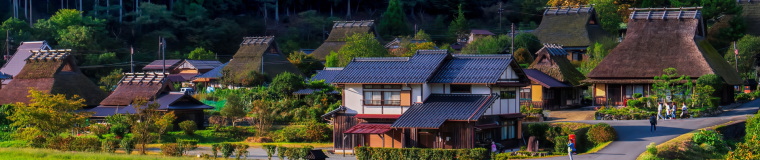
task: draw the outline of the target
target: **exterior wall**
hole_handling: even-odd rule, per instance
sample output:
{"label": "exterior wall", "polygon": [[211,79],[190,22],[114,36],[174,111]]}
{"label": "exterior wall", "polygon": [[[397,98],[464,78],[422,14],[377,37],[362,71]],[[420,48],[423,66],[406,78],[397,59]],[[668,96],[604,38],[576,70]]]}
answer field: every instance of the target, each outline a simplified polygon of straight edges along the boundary
{"label": "exterior wall", "polygon": [[[412,97],[411,95],[412,102],[422,102],[423,97],[422,93],[423,89],[423,85],[419,84],[412,84],[414,85],[410,85],[412,92]],[[405,86],[404,88],[406,88]]]}
{"label": "exterior wall", "polygon": [[534,84],[532,85],[531,86],[531,97],[532,101],[543,101],[543,86],[535,84]]}
{"label": "exterior wall", "polygon": [[190,69],[184,69],[179,71],[181,72],[179,73],[193,73],[198,74],[199,73],[198,70]]}
{"label": "exterior wall", "polygon": [[397,148],[402,148],[401,139],[402,135],[400,129],[395,129],[386,133],[381,135],[379,134],[364,134],[365,142],[366,144],[362,146],[376,147]]}
{"label": "exterior wall", "polygon": [[430,84],[430,90],[431,94],[444,94],[445,92],[446,85],[444,84]]}
{"label": "exterior wall", "polygon": [[497,88],[493,88],[491,92],[494,93],[499,93],[502,91],[506,91],[513,92],[517,96],[513,99],[502,99],[500,98],[494,102],[494,104],[483,114],[486,115],[500,115],[505,114],[520,113],[519,107],[520,105],[519,99],[520,99],[519,91],[519,87],[499,87]]}
{"label": "exterior wall", "polygon": [[471,85],[471,94],[489,94],[493,93],[491,89],[491,88],[487,87],[489,86],[479,84],[475,84]]}
{"label": "exterior wall", "polygon": [[353,151],[353,147],[357,146],[361,143],[362,139],[361,135],[351,134],[344,134],[343,132],[359,123],[360,121],[353,117],[356,115],[346,114],[337,114],[333,119],[333,137],[334,149],[336,152],[345,150],[349,151]]}
{"label": "exterior wall", "polygon": [[500,79],[519,79],[519,77],[513,69],[512,66],[509,66],[506,71],[504,71],[500,77]]}
{"label": "exterior wall", "polygon": [[421,101],[413,101],[416,102],[420,102],[420,103],[425,101],[430,95],[432,91],[430,85],[426,83],[424,84],[422,84],[422,97]]}
{"label": "exterior wall", "polygon": [[[344,113],[351,114],[401,114],[410,108],[410,106],[390,106],[384,105],[382,106],[364,105],[363,98],[364,100],[364,90],[362,84],[345,84],[343,91],[343,102],[347,109]],[[423,85],[417,84],[413,84],[415,85],[403,86],[402,85],[402,89],[374,89],[371,91],[411,91],[411,97],[400,97],[403,98],[409,98],[413,103],[418,102],[422,99],[423,95],[422,96]]]}
{"label": "exterior wall", "polygon": [[363,98],[363,89],[361,84],[347,84],[344,86],[343,97],[343,102],[347,109],[344,113],[351,114],[362,114],[363,106],[362,100]]}

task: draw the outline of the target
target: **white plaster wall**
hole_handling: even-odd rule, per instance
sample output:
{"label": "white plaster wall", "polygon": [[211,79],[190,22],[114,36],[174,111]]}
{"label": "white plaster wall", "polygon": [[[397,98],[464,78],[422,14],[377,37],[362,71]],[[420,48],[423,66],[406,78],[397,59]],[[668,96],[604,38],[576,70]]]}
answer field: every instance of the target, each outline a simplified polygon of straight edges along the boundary
{"label": "white plaster wall", "polygon": [[[401,107],[403,106],[363,106],[363,84],[346,84],[345,86],[343,99],[344,103],[347,108],[346,113],[353,114],[401,114],[409,109],[409,106]],[[422,98],[422,85],[418,84],[414,84],[416,85],[403,86],[401,90],[411,90],[411,93],[413,102],[417,100],[416,96]],[[377,91],[383,91],[382,89]]]}
{"label": "white plaster wall", "polygon": [[517,97],[514,99],[499,99],[489,108],[485,114],[486,115],[498,115],[503,114],[520,113],[519,110],[519,95],[518,91],[519,87],[505,87],[507,88],[496,87],[491,90],[495,93],[500,93],[500,91],[508,91],[515,92],[515,93]]}
{"label": "white plaster wall", "polygon": [[432,91],[431,92],[431,88],[429,84],[425,83],[426,84],[422,84],[422,99],[418,101],[416,100],[412,102],[420,102],[420,103],[425,101],[430,95]]}
{"label": "white plaster wall", "polygon": [[411,101],[412,103],[420,101],[422,99],[423,95],[422,96],[423,89],[421,84],[413,84],[408,86],[412,87],[411,97]]}
{"label": "white plaster wall", "polygon": [[445,85],[443,84],[430,84],[431,91],[429,91],[433,94],[444,94],[446,89]]}
{"label": "white plaster wall", "polygon": [[518,77],[516,73],[513,69],[512,66],[510,66],[507,68],[508,69],[504,71],[500,77],[500,79],[518,79]]}
{"label": "white plaster wall", "polygon": [[360,84],[347,84],[344,86],[343,99],[344,104],[347,108],[348,109],[344,112],[346,113],[353,114],[361,114],[362,110],[363,103],[362,102],[363,96],[362,85]]}
{"label": "white plaster wall", "polygon": [[491,94],[492,92],[491,87],[490,89],[487,85],[479,84],[473,84],[471,87],[471,94]]}

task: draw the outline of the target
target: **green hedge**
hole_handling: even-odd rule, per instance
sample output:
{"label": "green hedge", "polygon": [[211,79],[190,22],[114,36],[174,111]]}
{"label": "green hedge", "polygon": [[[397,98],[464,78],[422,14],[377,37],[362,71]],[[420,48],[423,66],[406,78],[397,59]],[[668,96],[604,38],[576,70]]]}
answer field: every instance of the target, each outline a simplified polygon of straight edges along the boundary
{"label": "green hedge", "polygon": [[362,147],[356,147],[354,151],[358,160],[406,160],[429,159],[440,159],[463,160],[476,160],[489,159],[490,157],[487,150],[483,148],[465,149],[431,149],[409,148],[384,148]]}
{"label": "green hedge", "polygon": [[595,144],[600,144],[606,142],[616,140],[617,136],[615,129],[610,126],[609,124],[604,123],[600,123],[593,125],[589,130],[587,134],[588,134],[588,140],[594,143]]}

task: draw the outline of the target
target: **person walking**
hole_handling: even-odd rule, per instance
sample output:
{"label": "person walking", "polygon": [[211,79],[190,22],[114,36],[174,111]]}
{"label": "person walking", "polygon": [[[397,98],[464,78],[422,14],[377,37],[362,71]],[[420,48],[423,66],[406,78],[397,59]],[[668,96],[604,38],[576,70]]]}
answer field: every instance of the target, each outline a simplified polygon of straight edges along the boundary
{"label": "person walking", "polygon": [[573,160],[573,153],[575,152],[575,148],[574,146],[575,144],[571,141],[573,140],[569,140],[568,143],[568,153],[570,160]]}
{"label": "person walking", "polygon": [[682,111],[680,115],[683,119],[684,115],[686,115],[688,117],[689,115],[687,109],[688,111],[688,108],[685,104],[684,102],[682,105]]}
{"label": "person walking", "polygon": [[657,116],[657,118],[662,119],[666,119],[662,116],[662,112],[663,106],[662,102],[659,102],[657,113],[658,118]]}
{"label": "person walking", "polygon": [[498,153],[497,150],[498,152],[497,148],[497,144],[496,146],[495,142],[492,141],[491,150],[492,153]]}
{"label": "person walking", "polygon": [[666,113],[665,119],[667,119],[665,120],[670,119],[671,115],[671,111],[670,113],[671,108],[669,104],[668,106],[668,103],[665,103],[665,115]]}
{"label": "person walking", "polygon": [[650,118],[650,132],[652,132],[656,131],[657,119],[658,118],[654,115],[653,114]]}
{"label": "person walking", "polygon": [[676,113],[677,109],[677,104],[673,102],[671,104],[672,108],[671,109],[672,114],[671,112],[672,119],[677,119]]}

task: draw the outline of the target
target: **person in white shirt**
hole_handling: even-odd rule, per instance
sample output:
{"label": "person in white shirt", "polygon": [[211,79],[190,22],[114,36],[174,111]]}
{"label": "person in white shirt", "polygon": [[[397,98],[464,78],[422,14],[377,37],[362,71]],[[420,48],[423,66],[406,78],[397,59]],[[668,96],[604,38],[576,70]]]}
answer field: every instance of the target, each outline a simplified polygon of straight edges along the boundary
{"label": "person in white shirt", "polygon": [[666,119],[670,119],[671,117],[671,108],[669,104],[667,103],[665,103],[665,111],[666,115],[665,117]]}
{"label": "person in white shirt", "polygon": [[662,102],[659,102],[657,114],[659,119],[666,119],[662,116],[662,112],[663,106]]}

